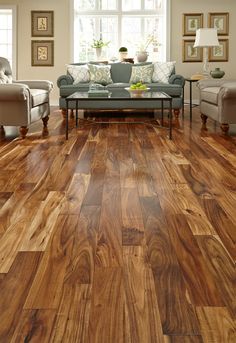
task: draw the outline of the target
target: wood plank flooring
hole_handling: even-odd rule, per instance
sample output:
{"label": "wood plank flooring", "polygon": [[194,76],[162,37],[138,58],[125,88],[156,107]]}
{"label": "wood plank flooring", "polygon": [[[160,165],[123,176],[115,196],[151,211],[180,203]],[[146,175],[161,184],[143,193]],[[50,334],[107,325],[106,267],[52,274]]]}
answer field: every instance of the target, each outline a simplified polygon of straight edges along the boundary
{"label": "wood plank flooring", "polygon": [[58,109],[53,107],[49,123],[49,137],[41,138],[41,122],[33,124],[26,139],[21,141],[11,129],[7,127],[5,139],[0,140],[0,343],[36,342],[43,343],[236,343],[236,162],[236,135],[233,131],[229,137],[222,137],[219,127],[209,120],[208,131],[201,131],[199,108],[193,109],[193,124],[189,125],[187,108],[184,120],[175,121],[172,142],[167,137],[167,130],[152,124],[153,120],[146,117],[143,124],[139,123],[143,118],[105,118],[108,123],[102,123],[104,118],[97,117],[91,122],[81,120],[77,130],[74,126],[74,120],[70,119],[69,141],[64,141],[65,124]]}

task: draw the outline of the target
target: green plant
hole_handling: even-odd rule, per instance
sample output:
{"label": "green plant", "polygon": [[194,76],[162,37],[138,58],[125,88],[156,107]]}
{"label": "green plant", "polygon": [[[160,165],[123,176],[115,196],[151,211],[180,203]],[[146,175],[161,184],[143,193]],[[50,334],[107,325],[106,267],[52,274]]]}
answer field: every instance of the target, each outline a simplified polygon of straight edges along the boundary
{"label": "green plant", "polygon": [[101,38],[97,40],[95,39],[93,39],[93,42],[91,46],[93,48],[101,48],[109,45],[110,41],[106,42],[104,42]]}
{"label": "green plant", "polygon": [[119,52],[128,52],[128,49],[125,47],[120,47],[119,50]]}

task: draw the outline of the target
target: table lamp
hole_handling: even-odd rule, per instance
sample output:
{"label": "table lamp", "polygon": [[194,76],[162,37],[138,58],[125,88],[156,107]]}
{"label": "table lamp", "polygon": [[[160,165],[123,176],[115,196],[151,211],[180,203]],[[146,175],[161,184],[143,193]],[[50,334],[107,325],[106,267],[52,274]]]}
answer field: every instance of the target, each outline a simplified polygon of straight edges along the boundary
{"label": "table lamp", "polygon": [[203,58],[204,62],[203,69],[203,73],[205,76],[209,76],[209,72],[208,53],[208,48],[210,47],[219,46],[219,43],[217,35],[217,29],[211,28],[202,28],[196,30],[196,37],[194,45],[194,48],[199,47],[203,47],[204,56]]}

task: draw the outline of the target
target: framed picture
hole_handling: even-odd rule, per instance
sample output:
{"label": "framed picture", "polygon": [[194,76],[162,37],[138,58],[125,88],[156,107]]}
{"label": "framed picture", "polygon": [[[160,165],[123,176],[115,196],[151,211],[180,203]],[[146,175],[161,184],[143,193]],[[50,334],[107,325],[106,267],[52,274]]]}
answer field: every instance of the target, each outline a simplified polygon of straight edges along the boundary
{"label": "framed picture", "polygon": [[43,41],[37,40],[33,40],[31,41],[32,57],[32,66],[53,66],[54,64],[54,41],[52,40],[41,40]]}
{"label": "framed picture", "polygon": [[188,40],[183,40],[183,62],[202,62],[203,58],[203,49],[201,48],[194,48],[193,46],[195,41],[194,39],[190,39]]}
{"label": "framed picture", "polygon": [[53,37],[54,25],[54,18],[53,11],[31,11],[31,31],[32,37]]}
{"label": "framed picture", "polygon": [[201,13],[186,13],[188,14],[183,14],[183,35],[186,36],[195,36],[196,34],[196,30],[203,27],[203,14]]}
{"label": "framed picture", "polygon": [[208,18],[208,26],[211,28],[216,28],[217,30],[218,35],[228,35],[229,33],[229,13],[209,13]]}
{"label": "framed picture", "polygon": [[220,45],[218,46],[209,48],[209,61],[212,62],[218,61],[221,62],[226,62],[228,61],[229,51],[229,40],[227,39],[220,39],[219,42]]}

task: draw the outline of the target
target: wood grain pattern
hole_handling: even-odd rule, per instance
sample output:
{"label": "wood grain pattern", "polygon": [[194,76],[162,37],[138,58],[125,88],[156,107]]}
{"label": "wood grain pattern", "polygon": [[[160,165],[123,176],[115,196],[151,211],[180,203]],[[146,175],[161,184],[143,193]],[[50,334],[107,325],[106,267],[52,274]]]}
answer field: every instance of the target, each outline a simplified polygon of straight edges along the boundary
{"label": "wood grain pattern", "polygon": [[197,306],[222,306],[224,303],[219,293],[218,288],[215,283],[209,272],[209,270],[205,263],[201,252],[194,237],[191,232],[184,215],[174,215],[167,218],[168,224],[169,224],[168,229],[171,241],[182,269],[187,287],[190,294],[191,302]]}
{"label": "wood grain pattern", "polygon": [[29,128],[29,132],[25,140],[19,140],[17,129],[5,127],[5,136],[0,139],[0,342],[91,343],[228,343],[235,342],[236,297],[235,292],[236,173],[235,168],[236,140],[234,135],[222,138],[219,125],[209,121],[208,131],[202,131],[199,109],[194,107],[192,125],[189,125],[188,106],[185,111],[185,117],[173,122],[173,140],[167,139],[167,129],[158,127],[157,121],[143,113],[126,112],[130,115],[125,117],[109,112],[87,114],[89,121],[80,119],[78,129],[73,118],[69,119],[70,132],[69,139],[65,142],[65,123],[58,108],[53,108],[48,124],[49,136],[41,137],[41,123],[37,122]]}
{"label": "wood grain pattern", "polygon": [[18,323],[23,307],[26,297],[31,286],[39,263],[41,258],[41,254],[39,252],[35,253],[27,252],[18,253],[18,254],[13,265],[11,269],[4,279],[1,281],[0,290],[1,288],[0,307],[0,342],[9,342]]}
{"label": "wood grain pattern", "polygon": [[161,209],[160,204],[157,198],[151,198],[147,197],[142,199],[142,209],[144,218],[147,247],[148,260],[151,266],[153,272],[156,291],[162,324],[163,332],[166,334],[184,335],[199,334],[199,327],[195,313],[194,308],[190,302],[187,290],[184,281],[181,269],[174,253],[172,245],[168,234],[167,225]]}
{"label": "wood grain pattern", "polygon": [[236,339],[236,322],[232,320],[226,308],[222,307],[217,307],[213,308],[207,307],[197,307],[197,315],[199,319],[201,327],[203,339],[204,339],[204,343],[217,342],[221,342],[234,343]]}
{"label": "wood grain pattern", "polygon": [[88,342],[95,343],[101,343],[99,342],[109,343],[112,341],[119,343],[123,343],[123,319],[124,297],[124,292],[122,282],[122,272],[121,268],[108,268],[96,267],[94,274],[94,286],[92,291],[91,304],[89,323],[89,337]]}
{"label": "wood grain pattern", "polygon": [[54,323],[56,314],[54,310],[23,310],[21,317],[11,340],[10,343],[29,342],[50,342],[51,333]]}
{"label": "wood grain pattern", "polygon": [[132,337],[129,342],[163,342],[163,337],[161,327],[161,322],[157,304],[157,300],[154,291],[155,287],[151,270],[145,263],[145,259],[144,252],[142,247],[124,247],[123,251],[124,253],[124,289],[126,306],[125,307],[125,320],[127,328],[130,332],[126,333],[127,337]]}

